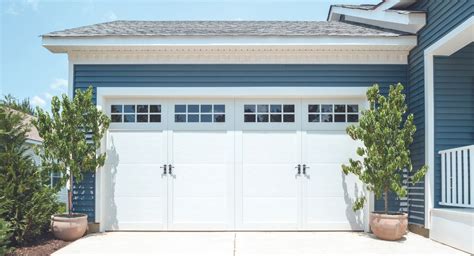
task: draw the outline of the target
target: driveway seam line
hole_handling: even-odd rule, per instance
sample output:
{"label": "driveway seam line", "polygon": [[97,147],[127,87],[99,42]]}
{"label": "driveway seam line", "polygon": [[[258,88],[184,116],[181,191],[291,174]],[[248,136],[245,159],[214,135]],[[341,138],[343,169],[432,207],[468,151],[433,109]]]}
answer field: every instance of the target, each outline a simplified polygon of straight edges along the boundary
{"label": "driveway seam line", "polygon": [[237,255],[236,254],[236,239],[237,233],[234,233],[233,249],[233,256]]}

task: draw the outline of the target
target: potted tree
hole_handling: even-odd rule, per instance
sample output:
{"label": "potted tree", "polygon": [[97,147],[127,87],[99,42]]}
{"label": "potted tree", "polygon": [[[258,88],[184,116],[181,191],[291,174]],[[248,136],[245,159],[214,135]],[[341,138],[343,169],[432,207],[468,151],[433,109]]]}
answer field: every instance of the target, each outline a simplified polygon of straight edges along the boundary
{"label": "potted tree", "polygon": [[63,180],[59,184],[63,186],[67,183],[68,187],[68,213],[55,215],[51,217],[52,227],[52,231],[57,238],[67,241],[73,241],[83,236],[87,229],[87,215],[79,213],[72,213],[72,192],[74,184],[81,181],[85,172],[95,172],[96,169],[104,165],[106,153],[98,154],[101,140],[105,133],[109,125],[109,118],[92,103],[93,90],[90,86],[86,91],[76,90],[74,99],[69,99],[66,95],[62,95],[62,100],[57,97],[53,97],[51,103],[51,114],[37,107],[37,119],[35,124],[43,140],[43,150],[40,152],[42,160],[42,166],[46,171],[51,172],[62,173]]}
{"label": "potted tree", "polygon": [[[402,173],[405,169],[409,174],[409,182],[415,183],[422,180],[428,168],[424,166],[414,171],[411,163],[409,146],[413,141],[413,136],[416,130],[413,120],[413,114],[405,115],[407,108],[403,92],[403,87],[400,83],[395,86],[390,86],[388,98],[380,94],[378,85],[372,86],[367,92],[367,97],[370,105],[369,109],[363,111],[358,125],[352,125],[347,128],[347,133],[352,139],[363,141],[364,147],[357,148],[357,154],[362,160],[349,159],[349,164],[342,166],[343,172],[347,175],[351,173],[357,176],[366,186],[367,190],[373,192],[377,199],[384,198],[384,212],[370,212],[370,226],[372,231],[378,238],[386,240],[400,240],[406,232],[408,223],[408,214],[401,212],[388,212],[389,195],[391,192],[400,197],[406,197],[407,191]],[[364,207],[365,197],[359,197],[355,202],[353,208],[354,212]]]}

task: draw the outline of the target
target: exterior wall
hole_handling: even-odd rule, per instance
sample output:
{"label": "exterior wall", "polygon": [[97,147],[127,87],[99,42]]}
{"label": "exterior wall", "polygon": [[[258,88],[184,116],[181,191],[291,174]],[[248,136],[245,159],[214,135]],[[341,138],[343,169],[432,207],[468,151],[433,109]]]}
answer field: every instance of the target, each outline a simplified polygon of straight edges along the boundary
{"label": "exterior wall", "polygon": [[434,103],[435,125],[434,129],[435,135],[435,142],[434,191],[434,202],[435,207],[440,207],[439,202],[441,199],[441,157],[437,152],[441,150],[459,147],[474,144],[474,42],[450,56],[434,56]]}
{"label": "exterior wall", "polygon": [[[446,1],[420,0],[409,9],[427,11],[427,23],[425,27],[418,32],[418,46],[411,51],[409,56],[408,81],[408,99],[409,109],[415,116],[415,123],[417,130],[414,142],[411,149],[414,168],[420,168],[425,162],[425,131],[424,84],[424,50],[464,21],[473,15],[474,1],[470,0],[450,0]],[[425,186],[424,182],[421,182],[414,186],[410,186],[408,199],[409,201],[409,222],[414,224],[424,225],[425,212],[424,191]],[[435,167],[429,166],[430,172]],[[436,154],[436,152],[431,153]]]}
{"label": "exterior wall", "polygon": [[[286,87],[368,87],[375,83],[380,85],[383,93],[388,92],[388,85],[400,82],[406,85],[407,75],[407,65],[284,65],[280,64],[270,65],[235,65],[231,64],[211,65],[177,65],[74,65],[74,89],[85,89],[91,84],[94,88],[101,87],[222,87],[273,87],[277,86]],[[82,183],[75,186],[73,202],[74,211],[88,213],[90,222],[94,220],[95,202],[94,190],[95,184],[95,175],[86,175]],[[397,211],[402,210],[397,199],[393,198],[391,210]],[[376,210],[380,210],[384,203],[376,202]]]}

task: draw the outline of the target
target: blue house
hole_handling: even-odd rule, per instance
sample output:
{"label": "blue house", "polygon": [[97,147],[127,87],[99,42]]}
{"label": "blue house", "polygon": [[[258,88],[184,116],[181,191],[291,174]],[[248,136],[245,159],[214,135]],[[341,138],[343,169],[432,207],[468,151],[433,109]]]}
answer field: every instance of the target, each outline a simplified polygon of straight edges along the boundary
{"label": "blue house", "polygon": [[[376,5],[332,5],[326,21],[116,21],[63,30],[43,35],[43,46],[54,53],[66,53],[69,60],[69,94],[93,85],[97,106],[110,115],[112,122],[101,149],[109,155],[105,166],[75,186],[73,207],[76,212],[88,213],[90,222],[96,223],[101,231],[128,230],[368,230],[368,212],[382,208],[381,203],[373,198],[355,177],[343,175],[339,167],[354,155],[358,145],[345,134],[346,126],[358,122],[360,111],[367,107],[366,88],[377,82],[386,93],[389,85],[400,82],[405,85],[409,109],[414,114],[417,133],[411,151],[415,169],[425,164],[430,167],[425,181],[409,187],[408,198],[392,198],[392,210],[409,212],[410,230],[428,235],[433,239],[472,253],[474,228],[474,76],[474,2],[470,0],[435,1],[421,0],[386,0]],[[354,198],[361,195],[368,197],[368,208],[354,213],[351,208]]]}

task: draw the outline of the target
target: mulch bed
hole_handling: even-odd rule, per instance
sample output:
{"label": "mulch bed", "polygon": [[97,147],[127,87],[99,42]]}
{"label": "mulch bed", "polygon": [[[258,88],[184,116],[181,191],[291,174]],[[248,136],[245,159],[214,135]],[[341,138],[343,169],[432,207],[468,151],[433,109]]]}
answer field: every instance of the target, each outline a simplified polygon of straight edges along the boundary
{"label": "mulch bed", "polygon": [[30,244],[25,245],[14,249],[6,256],[43,256],[50,255],[54,252],[64,247],[71,242],[67,242],[60,240],[56,239],[50,232],[41,237],[36,241]]}

